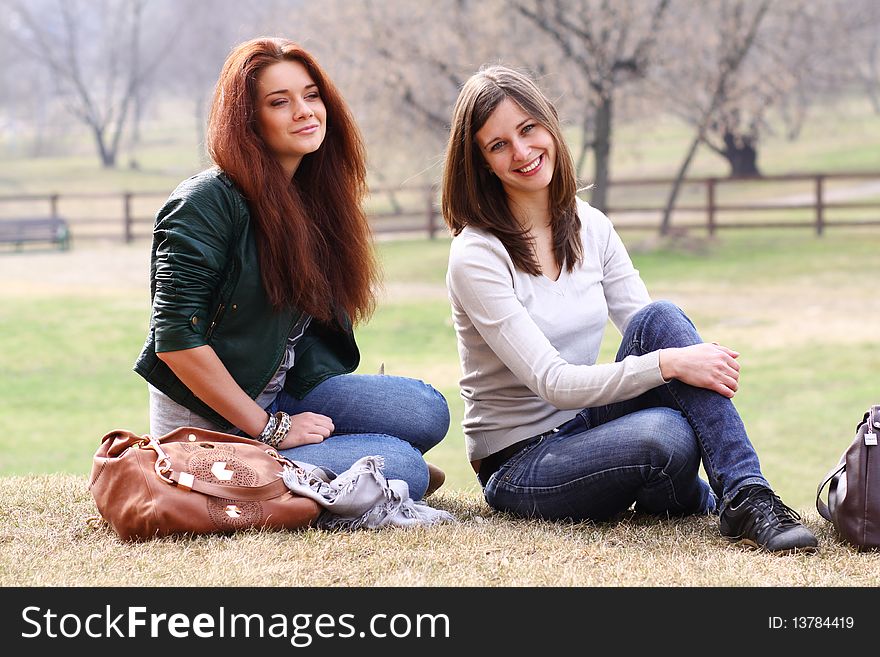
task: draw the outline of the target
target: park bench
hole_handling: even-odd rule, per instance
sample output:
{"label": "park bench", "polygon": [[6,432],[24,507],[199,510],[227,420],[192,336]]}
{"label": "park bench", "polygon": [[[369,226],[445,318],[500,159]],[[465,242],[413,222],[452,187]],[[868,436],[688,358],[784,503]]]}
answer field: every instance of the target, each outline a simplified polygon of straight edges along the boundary
{"label": "park bench", "polygon": [[0,243],[15,244],[19,251],[25,243],[44,242],[57,245],[61,250],[68,250],[70,242],[70,231],[67,221],[59,217],[39,217],[35,218],[0,219]]}

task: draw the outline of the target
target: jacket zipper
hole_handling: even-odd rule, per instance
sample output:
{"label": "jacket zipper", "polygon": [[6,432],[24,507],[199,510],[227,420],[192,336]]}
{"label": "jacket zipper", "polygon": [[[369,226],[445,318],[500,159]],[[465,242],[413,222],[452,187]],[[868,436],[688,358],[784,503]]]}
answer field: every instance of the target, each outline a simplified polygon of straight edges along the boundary
{"label": "jacket zipper", "polygon": [[208,329],[206,333],[206,339],[210,339],[218,322],[221,315],[225,308],[225,304],[221,303],[218,308]]}

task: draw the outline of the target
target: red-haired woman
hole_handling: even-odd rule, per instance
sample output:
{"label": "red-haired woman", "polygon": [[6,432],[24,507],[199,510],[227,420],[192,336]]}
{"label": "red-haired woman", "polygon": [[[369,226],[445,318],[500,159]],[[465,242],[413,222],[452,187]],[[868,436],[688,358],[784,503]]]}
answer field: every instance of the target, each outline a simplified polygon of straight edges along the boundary
{"label": "red-haired woman", "polygon": [[387,478],[406,480],[413,500],[442,483],[443,472],[426,464],[422,455],[445,437],[449,423],[448,405],[441,394],[422,381],[394,376],[352,374],[360,360],[351,326],[371,316],[377,273],[370,230],[361,204],[366,192],[364,147],[359,131],[342,96],[312,56],[290,40],[261,37],[238,45],[228,56],[217,84],[208,126],[208,150],[215,166],[181,183],[156,216],[151,259],[152,314],[149,334],[134,369],[149,382],[151,432],[157,436],[183,425],[244,434],[276,446],[286,456],[341,472],[365,455],[383,455]]}

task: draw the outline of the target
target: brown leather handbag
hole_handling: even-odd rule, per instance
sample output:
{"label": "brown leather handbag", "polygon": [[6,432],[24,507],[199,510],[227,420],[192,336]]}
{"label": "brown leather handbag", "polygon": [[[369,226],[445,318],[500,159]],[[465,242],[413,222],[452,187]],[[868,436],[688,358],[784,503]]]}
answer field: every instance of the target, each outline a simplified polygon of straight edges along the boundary
{"label": "brown leather handbag", "polygon": [[291,493],[280,476],[285,465],[294,465],[269,446],[251,439],[197,428],[182,427],[159,438],[118,430],[106,434],[94,456],[88,487],[102,516],[123,540],[141,540],[175,534],[225,533],[251,527],[280,529],[294,529],[308,526],[316,520],[321,510],[315,501]]}
{"label": "brown leather handbag", "polygon": [[[880,547],[880,450],[877,445],[880,432],[880,405],[875,405],[868,410],[856,428],[855,438],[838,463],[821,482],[817,491],[816,506],[821,516],[832,523],[841,537],[862,551]],[[822,498],[822,491],[828,485],[827,505]]]}

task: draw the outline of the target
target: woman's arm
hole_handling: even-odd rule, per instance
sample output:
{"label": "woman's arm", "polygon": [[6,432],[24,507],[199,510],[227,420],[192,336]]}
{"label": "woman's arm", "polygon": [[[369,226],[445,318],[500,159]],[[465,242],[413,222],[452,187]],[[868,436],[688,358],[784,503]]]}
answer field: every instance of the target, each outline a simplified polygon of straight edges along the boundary
{"label": "woman's arm", "polygon": [[[623,334],[632,315],[649,302],[650,297],[621,240],[606,215],[590,208],[589,220],[596,232],[604,232],[603,265],[603,287],[611,319]],[[731,399],[737,390],[740,365],[736,360],[738,353],[720,345],[704,343],[683,348],[661,350],[659,354],[660,371],[665,380],[677,379],[687,384],[712,390]]]}
{"label": "woman's arm", "polygon": [[[269,420],[267,412],[245,393],[232,377],[211,346],[205,345],[196,348],[158,353],[158,357],[169,366],[174,373],[198,398],[252,438],[258,436]],[[291,416],[291,428],[279,447],[284,449],[305,444],[320,443],[332,433],[334,427],[331,419],[323,415],[308,412]]]}
{"label": "woman's arm", "polygon": [[[160,210],[154,230],[155,250],[153,266],[153,315],[156,354],[192,392],[206,404],[248,435],[254,437],[260,434],[268,419],[268,414],[241,389],[208,342],[205,332],[207,321],[212,300],[221,284],[228,265],[229,247],[232,240],[239,239],[237,226],[242,208],[217,179],[201,177],[183,184]],[[334,430],[331,418],[311,412],[292,416],[291,429],[279,446],[285,448],[303,444],[320,442]]]}
{"label": "woman's arm", "polygon": [[619,362],[577,366],[565,360],[554,347],[517,297],[513,285],[510,262],[502,245],[476,237],[468,242],[452,243],[447,280],[451,296],[498,359],[532,392],[560,409],[576,409],[629,399],[663,383],[656,352],[643,356],[631,356]]}

